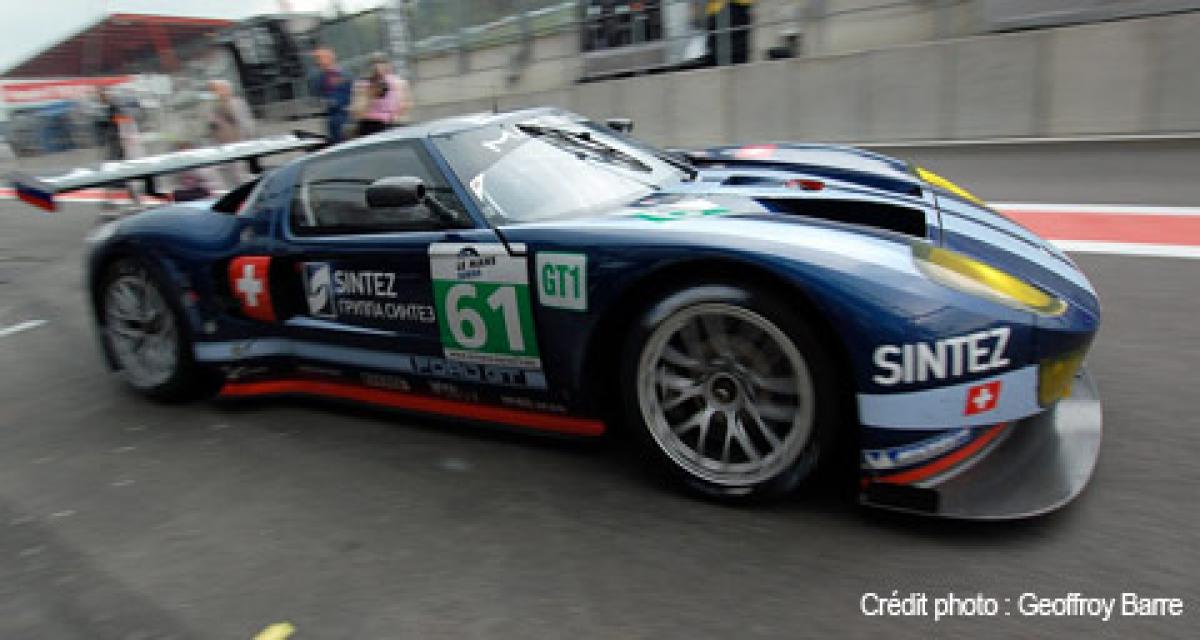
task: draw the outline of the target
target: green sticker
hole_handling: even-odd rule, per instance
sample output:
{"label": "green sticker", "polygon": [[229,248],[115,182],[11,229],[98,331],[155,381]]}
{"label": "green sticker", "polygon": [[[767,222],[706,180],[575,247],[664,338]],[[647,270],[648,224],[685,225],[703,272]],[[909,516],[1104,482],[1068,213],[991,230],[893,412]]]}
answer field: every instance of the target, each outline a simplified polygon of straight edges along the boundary
{"label": "green sticker", "polygon": [[485,364],[499,364],[529,368],[541,367],[534,328],[526,258],[509,256],[502,246],[446,244],[430,245],[432,284],[442,346],[447,358]]}
{"label": "green sticker", "polygon": [[550,252],[539,252],[536,257],[535,271],[537,277],[538,301],[545,306],[580,311],[587,311],[587,259],[586,254]]}
{"label": "green sticker", "polygon": [[654,222],[666,222],[693,217],[721,216],[731,213],[729,209],[717,207],[712,208],[660,211],[651,211],[635,212],[632,217]]}
{"label": "green sticker", "polygon": [[[433,286],[439,319],[441,338],[448,357],[460,359],[482,359],[492,361],[511,359],[537,358],[538,353],[530,310],[529,287],[525,285],[472,282],[434,281]],[[487,355],[499,357],[475,357]]]}

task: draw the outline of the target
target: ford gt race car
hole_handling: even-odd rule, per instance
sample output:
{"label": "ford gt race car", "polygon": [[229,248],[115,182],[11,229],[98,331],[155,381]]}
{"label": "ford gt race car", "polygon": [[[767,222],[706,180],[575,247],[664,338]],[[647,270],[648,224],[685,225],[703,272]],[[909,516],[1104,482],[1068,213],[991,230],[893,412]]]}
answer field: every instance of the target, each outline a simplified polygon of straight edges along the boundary
{"label": "ford gt race car", "polygon": [[[597,436],[620,424],[666,474],[704,495],[737,500],[781,496],[811,476],[843,439],[857,447],[862,501],[887,508],[962,518],[1015,518],[1051,511],[1079,494],[1091,475],[1101,440],[1101,411],[1097,390],[1081,364],[1099,326],[1099,302],[1088,280],[1065,254],[933,172],[852,147],[782,143],[667,152],[567,111],[534,109],[444,119],[364,138],[304,155],[219,198],[160,207],[101,226],[91,236],[86,279],[104,355],[131,387],[156,399],[305,394],[571,435]],[[50,209],[58,192],[233,159],[312,147],[312,139],[286,137],[135,160],[49,178],[15,177],[22,199]]]}

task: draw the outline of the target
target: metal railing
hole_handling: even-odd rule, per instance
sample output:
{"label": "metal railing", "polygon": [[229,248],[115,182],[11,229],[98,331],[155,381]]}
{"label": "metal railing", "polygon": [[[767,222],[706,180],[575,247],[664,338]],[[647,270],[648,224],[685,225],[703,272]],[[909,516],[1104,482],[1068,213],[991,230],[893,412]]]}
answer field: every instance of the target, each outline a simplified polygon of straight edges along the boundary
{"label": "metal railing", "polygon": [[[550,4],[525,13],[417,40],[412,48],[410,61],[419,66],[424,61],[456,55],[462,59],[461,64],[430,72],[418,68],[413,78],[416,83],[453,77],[466,79],[464,73],[496,71],[521,72],[520,67],[536,63],[557,63],[580,66],[579,80],[585,81],[625,75],[746,62],[759,59],[792,57],[802,53],[797,17],[755,16],[752,9],[742,13],[738,2],[725,3],[734,10],[706,12],[710,0],[653,0],[618,2],[610,0],[585,0]],[[470,59],[477,50],[513,44],[524,45],[526,53],[480,63]],[[549,54],[529,44],[540,36],[571,34],[578,40],[575,48],[552,48]],[[765,46],[757,41],[768,31],[778,36]]]}

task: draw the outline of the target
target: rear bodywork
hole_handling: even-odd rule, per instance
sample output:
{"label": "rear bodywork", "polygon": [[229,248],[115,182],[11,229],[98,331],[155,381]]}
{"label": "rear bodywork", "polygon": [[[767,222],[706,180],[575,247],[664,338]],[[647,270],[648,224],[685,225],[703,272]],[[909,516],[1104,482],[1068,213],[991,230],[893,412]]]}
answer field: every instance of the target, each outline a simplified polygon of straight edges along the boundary
{"label": "rear bodywork", "polygon": [[[1099,308],[1094,289],[1068,257],[960,190],[893,159],[846,147],[777,144],[690,151],[699,174],[619,207],[570,219],[491,227],[477,209],[466,186],[450,175],[450,183],[477,224],[472,228],[329,239],[295,236],[287,224],[306,159],[287,165],[263,179],[237,216],[193,206],[168,207],[125,219],[96,235],[89,261],[92,289],[116,257],[141,255],[172,285],[187,316],[196,359],[224,371],[227,395],[311,393],[576,435],[602,434],[614,383],[612,362],[634,309],[673,288],[712,279],[748,282],[788,299],[825,337],[854,415],[844,425],[860,450],[862,499],[873,505],[952,517],[1009,518],[1037,514],[1063,504],[1084,488],[1097,455],[1101,426],[1099,398],[1087,372],[1076,369],[1099,327]],[[946,248],[1004,270],[1063,301],[1063,312],[1044,316],[951,288],[926,276],[919,255],[930,247]],[[473,295],[497,284],[514,287],[522,340],[520,350],[461,345],[447,323],[446,288],[466,284]],[[498,126],[545,113],[536,111],[455,120],[439,129],[429,124],[383,137],[424,139],[434,157],[439,151],[429,140],[448,128]],[[1068,368],[1075,381],[1069,398],[1046,398],[1046,380]],[[250,308],[238,282],[253,275],[256,299],[269,301]]]}

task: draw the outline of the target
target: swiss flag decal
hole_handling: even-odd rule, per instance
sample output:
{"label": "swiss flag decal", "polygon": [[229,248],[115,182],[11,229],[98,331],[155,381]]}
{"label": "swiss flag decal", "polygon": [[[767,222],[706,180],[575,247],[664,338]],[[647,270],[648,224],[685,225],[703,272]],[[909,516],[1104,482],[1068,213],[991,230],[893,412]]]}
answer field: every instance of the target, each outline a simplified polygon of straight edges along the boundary
{"label": "swiss flag decal", "polygon": [[968,416],[983,413],[994,410],[997,406],[1001,391],[1001,380],[991,382],[971,387],[967,390],[964,414]]}
{"label": "swiss flag decal", "polygon": [[276,318],[270,295],[269,276],[270,257],[248,256],[235,258],[229,265],[229,278],[231,290],[241,303],[243,313],[249,317],[266,322],[274,322]]}

